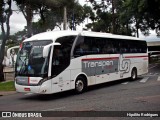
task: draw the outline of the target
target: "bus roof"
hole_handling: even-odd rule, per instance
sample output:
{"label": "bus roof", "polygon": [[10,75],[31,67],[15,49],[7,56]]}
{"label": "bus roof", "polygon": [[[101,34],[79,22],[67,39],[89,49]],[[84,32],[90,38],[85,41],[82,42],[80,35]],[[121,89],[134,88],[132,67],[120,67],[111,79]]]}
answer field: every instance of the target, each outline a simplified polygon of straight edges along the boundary
{"label": "bus roof", "polygon": [[51,31],[37,34],[23,41],[25,42],[25,41],[40,40],[53,40],[54,43],[56,39],[60,37],[67,36],[75,35],[76,36],[80,33],[76,31],[70,31],[64,30],[66,31]]}
{"label": "bus roof", "polygon": [[130,36],[118,35],[117,35],[110,33],[97,32],[87,31],[82,31],[81,34],[85,36],[90,36],[99,37],[110,38],[123,39],[136,40],[144,40],[142,39]]}
{"label": "bus roof", "polygon": [[54,43],[56,39],[60,37],[67,36],[76,35],[74,36],[80,35],[85,36],[96,37],[111,38],[119,39],[134,40],[142,40],[144,39],[140,39],[135,37],[120,35],[116,35],[109,33],[94,32],[88,31],[73,31],[66,30],[62,31],[51,31],[37,34],[25,40],[24,41],[24,42],[28,41],[39,40],[53,40]]}

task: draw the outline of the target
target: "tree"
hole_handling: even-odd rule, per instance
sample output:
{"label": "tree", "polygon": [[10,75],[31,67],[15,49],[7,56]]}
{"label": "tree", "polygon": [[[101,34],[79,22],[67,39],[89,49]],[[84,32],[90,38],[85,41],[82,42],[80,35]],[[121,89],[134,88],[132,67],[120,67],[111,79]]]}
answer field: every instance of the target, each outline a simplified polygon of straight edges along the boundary
{"label": "tree", "polygon": [[158,0],[124,0],[122,8],[121,15],[122,21],[128,21],[132,24],[135,24],[135,26],[134,28],[138,38],[139,36],[139,32],[137,31],[141,30],[141,32],[145,35],[149,35],[149,33],[150,29],[155,30],[156,30],[157,34],[157,36],[160,32],[160,12],[159,14],[160,8],[160,1]]}
{"label": "tree", "polygon": [[21,30],[23,31],[19,31],[14,34],[9,36],[10,41],[9,39],[6,44],[8,47],[9,48],[14,46],[18,46],[26,37],[27,32],[26,29]]}
{"label": "tree", "polygon": [[31,37],[32,35],[32,26],[33,12],[34,9],[33,2],[34,1],[36,0],[13,0],[17,2],[16,3],[19,9],[23,14],[26,20],[27,24],[27,37]]}
{"label": "tree", "polygon": [[12,0],[1,0],[0,3],[0,22],[2,34],[2,42],[0,50],[1,51],[0,58],[0,81],[3,81],[4,79],[3,68],[3,64],[2,64],[4,57],[4,53],[6,41],[9,39],[10,31],[10,24],[9,26],[10,21],[10,17],[12,14],[11,6],[12,2]]}
{"label": "tree", "polygon": [[85,5],[83,6],[82,6],[77,2],[76,2],[73,7],[69,8],[68,9],[68,16],[69,28],[73,30],[76,30],[76,26],[79,25],[84,22],[85,18],[90,17],[92,13],[92,11],[90,7]]}
{"label": "tree", "polygon": [[35,22],[31,25],[33,25],[33,34],[38,34],[36,33],[44,32],[48,29],[52,30],[56,27],[55,26],[59,27],[60,31],[62,29],[61,26],[61,25],[63,22],[64,6],[66,6],[67,10],[67,20],[69,24],[69,28],[75,30],[76,26],[83,22],[87,15],[86,10],[87,7],[86,6],[84,7],[79,4],[79,3],[74,0],[67,1],[65,0],[60,0],[62,1],[58,1],[51,4],[48,0],[48,2],[43,1],[42,3],[37,2],[37,7],[36,14],[37,12],[40,16],[40,20],[39,18],[38,22]]}
{"label": "tree", "polygon": [[[74,6],[75,2],[75,0],[67,0],[69,1],[63,0],[15,0],[20,10],[23,14],[26,20],[27,24],[27,34],[29,38],[32,34],[34,34],[46,31],[48,29],[52,29],[56,26],[60,26],[56,23],[62,23],[63,19],[63,10],[64,6],[66,6],[68,10],[68,8],[72,8]],[[34,23],[33,24],[32,19],[36,13],[40,15],[40,21],[39,19],[38,23]],[[39,29],[40,27],[40,31]]]}
{"label": "tree", "polygon": [[91,3],[93,7],[93,10],[96,11],[92,13],[92,18],[91,16],[92,23],[87,24],[86,27],[92,30],[93,31],[101,32],[99,31],[106,32],[111,32],[112,23],[111,20],[111,12],[108,10],[106,9],[108,9],[110,5],[109,6],[108,1],[106,4],[104,0],[103,0],[99,3],[95,1],[97,0],[90,0]]}
{"label": "tree", "polygon": [[140,11],[141,7],[142,7],[140,3],[141,3],[141,0],[125,0],[122,7],[123,8],[121,12],[122,17],[124,21],[129,22],[133,24],[135,24],[135,29],[137,37],[139,37],[139,29],[141,28],[140,26],[142,22],[143,15],[141,9]]}
{"label": "tree", "polygon": [[143,4],[143,9],[142,9],[144,13],[144,18],[147,28],[149,28],[153,30],[156,30],[157,36],[160,36],[160,11],[159,13],[160,9],[160,1],[158,0],[141,0]]}
{"label": "tree", "polygon": [[[43,16],[39,22],[42,24],[43,23],[45,30],[47,29],[51,29],[51,30],[56,26],[57,26],[61,29],[60,25],[64,20],[65,18],[64,17],[65,11],[67,15],[66,15],[67,19],[67,20],[65,20],[65,23],[66,24],[66,21],[69,22],[70,23],[69,26],[72,30],[73,28],[73,24],[78,25],[83,21],[84,21],[83,14],[83,7],[75,0],[67,0],[69,1],[63,0],[53,0],[55,1],[51,4],[50,2],[52,1],[47,0],[49,1],[46,1],[45,5],[46,5],[48,9],[43,10],[43,11],[39,9],[38,11],[40,12],[40,16]],[[48,21],[47,22],[47,23],[44,22]],[[65,25],[63,25],[65,26],[67,25]]]}
{"label": "tree", "polygon": [[48,29],[54,30],[52,29],[56,28],[54,27],[57,26],[61,29],[62,28],[58,25],[61,24],[63,21],[63,8],[64,4],[62,2],[54,0],[52,1],[48,0],[44,1],[44,0],[41,2],[39,1],[36,3],[37,7],[36,5],[37,10],[36,8],[36,13],[39,14],[40,18],[38,21],[39,22],[34,22],[33,25],[33,34],[38,34],[36,33],[44,32]]}
{"label": "tree", "polygon": [[39,18],[38,22],[34,22],[33,25],[33,34],[39,33],[40,32],[44,32],[48,29],[52,29],[50,30],[54,29],[55,26],[58,26],[57,22],[62,22],[62,20],[58,15],[58,14],[62,15],[63,13],[62,6],[64,6],[62,2],[63,1],[51,0],[53,1],[49,0],[45,0],[47,1],[41,0],[39,1],[38,1],[35,3],[34,3],[36,7],[35,13],[36,12],[38,15],[39,13],[40,19]]}
{"label": "tree", "polygon": [[90,0],[91,3],[95,12],[95,16],[93,20],[94,20],[93,22],[88,24],[87,27],[94,31],[99,31],[112,33],[117,34],[127,35],[131,35],[131,30],[128,25],[124,24],[122,24],[120,17],[121,9],[122,5],[124,1],[125,0],[102,0],[98,2],[95,1],[97,0]]}

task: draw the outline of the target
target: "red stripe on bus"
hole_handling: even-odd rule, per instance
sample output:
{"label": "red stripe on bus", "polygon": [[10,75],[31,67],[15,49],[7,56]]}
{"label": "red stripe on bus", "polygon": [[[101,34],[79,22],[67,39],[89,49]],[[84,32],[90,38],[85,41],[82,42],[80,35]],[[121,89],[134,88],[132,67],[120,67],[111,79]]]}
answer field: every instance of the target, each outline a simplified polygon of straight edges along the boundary
{"label": "red stripe on bus", "polygon": [[148,60],[148,58],[144,58],[143,60]]}
{"label": "red stripe on bus", "polygon": [[125,56],[125,58],[142,58],[147,57],[149,56]]}
{"label": "red stripe on bus", "polygon": [[90,58],[82,59],[82,61],[95,60],[112,60],[119,59],[119,57],[111,57],[107,58]]}
{"label": "red stripe on bus", "polygon": [[28,77],[28,86],[30,83],[30,77]]}
{"label": "red stripe on bus", "polygon": [[[95,60],[112,60],[119,59],[119,57],[110,57],[106,58],[88,58],[82,59],[82,61]],[[147,57],[148,59],[148,56],[125,56],[125,58],[146,58]]]}

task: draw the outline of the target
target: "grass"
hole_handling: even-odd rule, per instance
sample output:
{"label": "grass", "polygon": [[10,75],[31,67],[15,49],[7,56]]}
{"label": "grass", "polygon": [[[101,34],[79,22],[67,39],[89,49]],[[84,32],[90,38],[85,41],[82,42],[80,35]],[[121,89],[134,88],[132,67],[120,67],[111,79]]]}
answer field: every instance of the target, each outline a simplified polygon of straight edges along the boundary
{"label": "grass", "polygon": [[0,91],[15,91],[14,81],[7,81],[9,82],[4,82],[0,83]]}

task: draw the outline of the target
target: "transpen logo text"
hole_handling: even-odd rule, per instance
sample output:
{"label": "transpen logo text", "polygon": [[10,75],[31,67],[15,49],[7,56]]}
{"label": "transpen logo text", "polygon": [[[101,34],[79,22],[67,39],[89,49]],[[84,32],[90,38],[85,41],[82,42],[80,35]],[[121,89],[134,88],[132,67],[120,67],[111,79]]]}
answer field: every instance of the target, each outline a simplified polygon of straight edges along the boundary
{"label": "transpen logo text", "polygon": [[84,61],[83,62],[85,66],[85,68],[96,67],[100,67],[104,68],[106,66],[113,66],[113,61],[98,61],[94,62]]}

